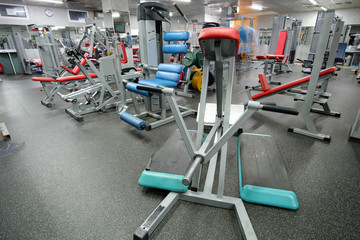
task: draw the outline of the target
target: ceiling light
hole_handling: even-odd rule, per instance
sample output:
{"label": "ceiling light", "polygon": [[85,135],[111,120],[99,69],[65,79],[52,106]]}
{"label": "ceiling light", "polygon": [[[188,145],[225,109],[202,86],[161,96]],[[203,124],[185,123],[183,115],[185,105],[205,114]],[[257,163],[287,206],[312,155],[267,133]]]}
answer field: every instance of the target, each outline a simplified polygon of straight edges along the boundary
{"label": "ceiling light", "polygon": [[222,8],[218,8],[220,9],[217,11],[222,12]]}
{"label": "ceiling light", "polygon": [[65,29],[65,26],[56,26],[51,29],[53,30]]}
{"label": "ceiling light", "polygon": [[57,4],[63,4],[63,1],[59,0],[39,0],[37,1],[43,2]]}
{"label": "ceiling light", "polygon": [[314,0],[308,0],[314,5],[318,5],[318,3]]}
{"label": "ceiling light", "polygon": [[321,7],[322,10],[326,11],[328,10],[324,7]]}
{"label": "ceiling light", "polygon": [[260,4],[254,3],[250,6],[250,8],[261,11],[263,8],[264,7]]}
{"label": "ceiling light", "polygon": [[115,18],[119,18],[120,17],[120,13],[116,11],[113,11],[112,13],[112,17]]}
{"label": "ceiling light", "polygon": [[172,17],[173,15],[172,11],[171,13],[170,11],[169,16]]}

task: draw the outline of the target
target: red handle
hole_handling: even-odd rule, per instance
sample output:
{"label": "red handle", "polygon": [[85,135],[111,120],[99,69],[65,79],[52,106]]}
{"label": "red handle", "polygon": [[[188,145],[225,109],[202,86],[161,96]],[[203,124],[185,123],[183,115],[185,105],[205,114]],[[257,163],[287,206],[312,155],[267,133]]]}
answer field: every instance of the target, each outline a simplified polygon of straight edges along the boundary
{"label": "red handle", "polygon": [[127,55],[124,43],[120,42],[116,43],[117,47],[118,46],[120,45],[121,47],[121,51],[122,49],[124,59],[120,59],[121,63],[126,63],[128,62]]}

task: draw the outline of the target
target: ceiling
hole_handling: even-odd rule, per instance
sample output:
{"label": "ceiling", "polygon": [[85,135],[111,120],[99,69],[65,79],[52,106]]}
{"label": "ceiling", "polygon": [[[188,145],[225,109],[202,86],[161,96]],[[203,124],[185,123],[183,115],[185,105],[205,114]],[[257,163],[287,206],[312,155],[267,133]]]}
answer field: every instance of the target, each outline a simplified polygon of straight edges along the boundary
{"label": "ceiling", "polygon": [[[160,2],[169,5],[170,11],[174,12],[175,17],[177,14],[175,8],[171,6],[175,1],[187,16],[194,16],[204,14],[204,6],[208,6],[210,10],[215,14],[220,14],[219,9],[222,8],[223,12],[227,12],[227,6],[232,5],[239,6],[239,14],[248,14],[263,15],[281,13],[316,11],[322,10],[319,7],[324,7],[328,9],[332,9],[353,8],[360,7],[360,0],[315,0],[319,5],[314,5],[308,0],[227,0],[223,1],[209,0],[193,0],[189,3],[171,0],[160,0]],[[20,4],[37,5],[53,7],[62,7],[74,9],[102,11],[101,0],[67,0],[62,4],[58,4],[43,2],[40,0],[1,0],[2,3]],[[129,0],[129,6],[131,15],[136,15],[136,5],[141,1],[137,0]],[[257,4],[263,6],[262,11],[249,8],[253,4]],[[55,1],[62,1],[60,0],[52,0]]]}

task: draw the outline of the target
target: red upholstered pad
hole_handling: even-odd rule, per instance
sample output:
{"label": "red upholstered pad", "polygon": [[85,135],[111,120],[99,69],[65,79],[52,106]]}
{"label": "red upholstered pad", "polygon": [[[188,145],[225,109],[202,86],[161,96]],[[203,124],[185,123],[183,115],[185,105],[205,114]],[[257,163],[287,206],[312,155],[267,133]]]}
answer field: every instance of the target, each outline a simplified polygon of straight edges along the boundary
{"label": "red upholstered pad", "polygon": [[275,54],[276,55],[282,55],[284,51],[286,40],[287,35],[287,31],[281,31],[279,34],[278,42],[277,47]]}
{"label": "red upholstered pad", "polygon": [[[61,65],[61,67],[62,67],[70,73],[74,75],[76,75],[80,72],[80,68],[77,66],[76,66],[71,70],[64,65]],[[83,57],[80,61],[80,63],[83,67],[85,65],[86,61]]]}
{"label": "red upholstered pad", "polygon": [[42,64],[41,59],[31,59],[32,61],[33,62],[37,64],[39,66],[37,67],[42,67]]}
{"label": "red upholstered pad", "polygon": [[237,41],[235,52],[238,53],[238,51],[240,40],[240,36],[238,30],[234,28],[224,27],[208,27],[210,28],[206,28],[202,29],[199,35],[198,39],[199,41],[205,39],[233,39]]}
{"label": "red upholstered pad", "polygon": [[[57,78],[56,81],[59,82],[71,81],[82,80],[87,79],[85,75],[77,75],[75,76],[69,76]],[[91,73],[89,74],[91,78],[95,78],[98,76],[94,73]]]}
{"label": "red upholstered pad", "polygon": [[267,59],[276,59],[278,61],[282,61],[283,60],[285,56],[283,55],[276,55],[272,54],[268,54],[266,55]]}
{"label": "red upholstered pad", "polygon": [[257,55],[256,58],[259,59],[267,59],[267,56],[265,55]]}
{"label": "red upholstered pad", "polygon": [[49,82],[53,82],[57,81],[53,78],[41,77],[34,77],[33,76],[32,81],[36,81]]}
{"label": "red upholstered pad", "polygon": [[258,75],[260,81],[261,87],[264,93],[265,92],[267,91],[270,90],[270,87],[266,79],[266,77],[264,73]]}
{"label": "red upholstered pad", "polygon": [[[271,89],[267,90],[266,90],[263,92],[261,92],[252,96],[253,101],[254,100],[267,95],[291,88],[295,86],[306,82],[309,81],[311,76],[310,75],[306,77],[304,77],[299,79]],[[321,71],[319,75],[320,77],[322,76],[336,71],[338,69],[335,67],[330,67],[332,68],[328,68]]]}

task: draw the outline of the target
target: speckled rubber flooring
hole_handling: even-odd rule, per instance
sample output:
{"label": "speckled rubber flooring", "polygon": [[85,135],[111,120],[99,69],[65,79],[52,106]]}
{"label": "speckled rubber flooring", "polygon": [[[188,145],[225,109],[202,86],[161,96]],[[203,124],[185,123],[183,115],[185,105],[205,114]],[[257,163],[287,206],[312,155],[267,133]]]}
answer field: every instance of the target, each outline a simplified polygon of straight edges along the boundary
{"label": "speckled rubber flooring", "polygon": [[[82,124],[76,121],[63,111],[69,104],[56,97],[52,108],[48,109],[39,103],[43,96],[38,82],[32,82],[30,76],[10,76],[2,75],[0,85],[0,122],[5,122],[11,136],[11,143],[19,147],[0,157],[0,239],[131,239],[134,232],[166,195],[166,191],[143,188],[136,183],[151,156],[177,127],[174,123],[146,132],[140,132],[121,121],[114,110],[86,115]],[[360,86],[356,84],[354,73],[347,69],[343,69],[330,81],[328,90],[334,94],[329,101],[331,108],[342,113],[341,118],[327,117],[316,114],[311,114],[319,131],[332,136],[332,142],[328,143],[287,132],[288,127],[305,127],[301,117],[258,111],[244,126],[244,131],[272,135],[278,147],[288,171],[290,181],[298,197],[300,207],[296,212],[277,208],[244,203],[258,239],[360,239],[360,144],[347,141],[348,135],[360,107]],[[233,211],[179,201],[153,234],[153,239],[242,239],[236,217]],[[238,175],[236,159],[228,159],[225,195],[239,197]],[[257,84],[257,74],[262,70],[253,70],[236,74],[235,84],[234,103],[246,98],[239,93],[246,84]],[[265,100],[279,105],[299,108],[303,103],[293,101],[291,97],[276,95]],[[294,67],[294,72],[273,77],[286,83],[303,76],[299,67]],[[196,109],[198,96],[194,99],[179,98],[180,103]],[[195,126],[195,119],[187,116],[186,121],[189,126]],[[1,143],[0,148],[7,148],[7,144]],[[210,98],[214,99],[214,93],[209,93]]]}

